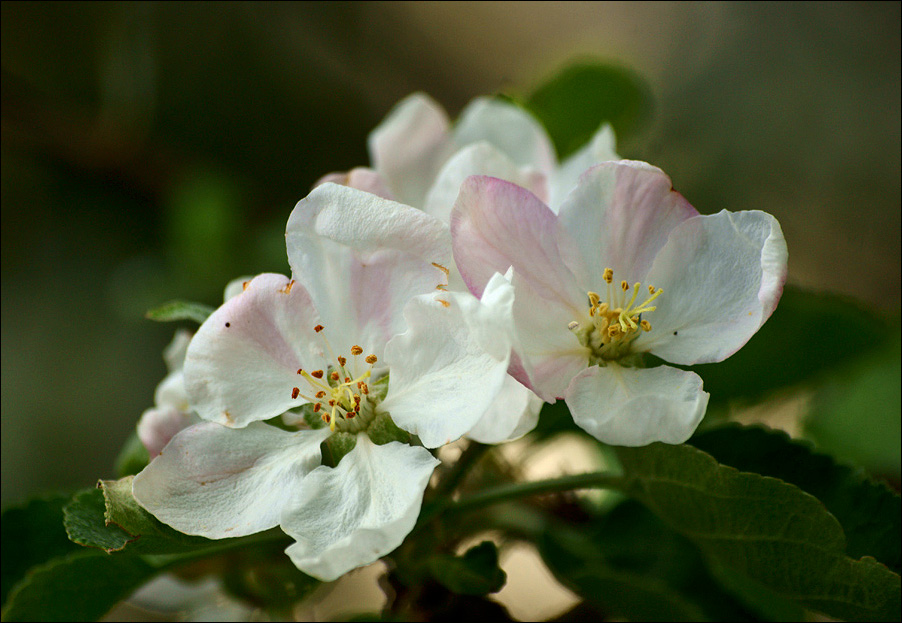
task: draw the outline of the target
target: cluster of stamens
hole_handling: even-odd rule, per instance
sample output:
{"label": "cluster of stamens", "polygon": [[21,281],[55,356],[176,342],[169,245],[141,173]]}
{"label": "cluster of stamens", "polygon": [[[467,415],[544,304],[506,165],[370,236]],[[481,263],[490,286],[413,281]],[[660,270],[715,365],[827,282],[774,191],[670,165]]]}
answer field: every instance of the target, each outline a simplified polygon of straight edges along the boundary
{"label": "cluster of stamens", "polygon": [[363,354],[363,349],[357,345],[351,347],[352,362],[350,366],[346,357],[335,355],[332,348],[324,334],[322,325],[318,325],[313,329],[322,339],[330,356],[334,363],[325,370],[321,369],[309,371],[300,368],[296,373],[307,381],[312,396],[305,393],[298,387],[293,387],[291,394],[292,399],[302,398],[313,404],[313,412],[321,414],[322,420],[329,425],[331,430],[335,431],[337,427],[344,429],[356,418],[363,416],[359,427],[349,427],[365,429],[373,410],[367,398],[370,391],[367,381],[372,375],[372,369],[378,358],[373,353],[364,358],[367,367],[361,372],[358,358]]}
{"label": "cluster of stamens", "polygon": [[641,318],[642,314],[657,309],[650,304],[662,293],[662,289],[648,286],[649,296],[641,303],[636,303],[641,286],[638,282],[634,284],[631,298],[627,299],[630,288],[627,281],[621,281],[618,287],[614,285],[612,268],[606,268],[602,276],[607,285],[607,300],[603,301],[597,292],[587,292],[590,307],[589,314],[592,324],[587,327],[576,321],[570,322],[569,327],[577,336],[584,345],[588,346],[599,359],[614,359],[623,354],[627,345],[638,336],[639,331],[651,331],[651,324],[646,320]]}

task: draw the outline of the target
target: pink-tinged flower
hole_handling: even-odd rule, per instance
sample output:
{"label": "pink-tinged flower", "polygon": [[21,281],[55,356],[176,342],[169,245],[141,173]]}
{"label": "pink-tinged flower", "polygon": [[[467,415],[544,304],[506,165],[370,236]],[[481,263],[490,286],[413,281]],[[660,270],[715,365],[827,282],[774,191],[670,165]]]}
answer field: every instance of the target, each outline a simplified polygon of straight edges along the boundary
{"label": "pink-tinged flower", "polygon": [[641,368],[641,353],[650,353],[670,362],[685,365],[722,361],[744,345],[772,313],[781,295],[787,269],[787,249],[778,221],[759,210],[701,216],[682,196],[673,191],[670,179],[660,170],[642,162],[622,161],[602,164],[587,170],[556,214],[533,194],[509,182],[487,177],[470,177],[463,185],[452,215],[453,248],[457,265],[471,290],[478,295],[493,273],[511,270],[515,297],[513,309],[518,358],[511,370],[546,401],[564,398],[577,424],[600,440],[615,445],[640,446],[656,441],[679,444],[688,439],[705,413],[708,399],[698,375],[671,367]]}
{"label": "pink-tinged flower", "polygon": [[[139,503],[165,523],[185,533],[217,538],[246,535],[279,526],[297,541],[285,551],[303,572],[330,581],[355,567],[372,562],[397,547],[415,523],[426,486],[438,461],[423,446],[410,444],[396,425],[415,435],[426,447],[436,447],[462,436],[478,422],[506,379],[512,339],[508,328],[513,289],[500,275],[491,280],[481,302],[468,293],[444,292],[451,245],[447,226],[421,211],[347,187],[325,183],[298,204],[288,222],[286,241],[293,278],[272,274],[259,275],[209,317],[191,341],[185,360],[184,377],[192,408],[207,422],[180,431],[149,466],[134,479],[133,492]],[[289,431],[264,422],[302,405],[322,419],[322,427]],[[354,444],[334,467],[322,464],[321,443]]]}
{"label": "pink-tinged flower", "polygon": [[579,175],[590,166],[600,162],[619,159],[614,150],[614,135],[611,127],[605,124],[585,147],[559,164],[551,141],[539,122],[519,106],[496,98],[480,97],[470,102],[453,125],[440,105],[425,94],[416,93],[401,101],[369,136],[368,145],[372,168],[356,168],[347,173],[331,174],[320,180],[341,183],[422,209],[447,222],[461,183],[469,175],[486,175],[510,181],[528,189],[555,209],[575,185]]}

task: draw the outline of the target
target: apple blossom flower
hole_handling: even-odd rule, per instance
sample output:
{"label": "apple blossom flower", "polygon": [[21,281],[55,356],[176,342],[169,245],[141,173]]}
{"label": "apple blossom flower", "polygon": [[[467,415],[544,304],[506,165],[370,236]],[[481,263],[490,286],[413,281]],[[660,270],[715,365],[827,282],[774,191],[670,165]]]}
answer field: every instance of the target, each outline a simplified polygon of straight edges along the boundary
{"label": "apple blossom flower", "polygon": [[[447,223],[462,182],[470,175],[488,175],[510,181],[529,189],[555,207],[575,184],[581,171],[598,162],[619,159],[614,150],[614,133],[606,123],[585,147],[559,165],[551,141],[542,127],[528,112],[516,105],[496,98],[481,97],[473,100],[463,111],[454,127],[442,107],[425,94],[416,93],[401,101],[369,136],[368,145],[373,168],[358,167],[348,172],[327,175],[317,183],[336,182],[419,208]],[[510,376],[492,408],[485,413],[483,420],[467,434],[468,438],[484,443],[497,443],[522,436],[536,425],[542,404],[541,399]],[[450,267],[449,290],[467,290],[454,264]]]}
{"label": "apple blossom flower", "polygon": [[[302,571],[327,581],[381,557],[399,545],[415,523],[426,487],[438,461],[422,446],[411,443],[411,433],[430,449],[459,438],[477,423],[507,377],[512,338],[509,330],[513,288],[499,275],[490,281],[480,302],[470,294],[444,291],[451,246],[447,226],[421,211],[347,187],[325,183],[300,202],[289,217],[286,237],[291,276],[260,274],[210,316],[190,342],[184,364],[184,378],[191,405],[204,422],[177,433],[157,458],[133,480],[135,500],[162,521],[184,533],[216,538],[248,535],[279,526],[296,541],[285,552]],[[300,406],[316,416],[317,426],[288,431],[265,422]],[[337,464],[324,464],[322,445],[337,453]]]}
{"label": "apple blossom flower", "polygon": [[555,209],[574,186],[580,174],[595,163],[620,159],[615,151],[613,131],[608,123],[603,125],[585,147],[559,164],[552,143],[540,123],[521,107],[497,98],[479,97],[468,103],[454,126],[439,104],[423,93],[414,93],[398,103],[382,123],[369,134],[368,145],[372,168],[358,167],[347,173],[333,173],[319,180],[341,183],[422,209],[447,222],[461,183],[469,175],[487,175],[510,181],[528,189]]}
{"label": "apple blossom flower", "polygon": [[515,297],[513,308],[517,356],[511,371],[548,402],[564,398],[577,424],[602,442],[635,447],[657,441],[677,444],[688,439],[705,413],[708,400],[699,375],[668,366],[641,368],[643,352],[672,363],[686,365],[722,361],[744,345],[772,313],[781,295],[787,269],[787,249],[778,221],[760,210],[702,216],[672,188],[670,179],[660,170],[642,162],[622,161],[601,164],[587,170],[556,215],[534,194],[507,181],[488,177],[469,177],[463,185],[453,213],[451,225],[455,260],[471,291],[478,296],[493,273],[511,270]]}

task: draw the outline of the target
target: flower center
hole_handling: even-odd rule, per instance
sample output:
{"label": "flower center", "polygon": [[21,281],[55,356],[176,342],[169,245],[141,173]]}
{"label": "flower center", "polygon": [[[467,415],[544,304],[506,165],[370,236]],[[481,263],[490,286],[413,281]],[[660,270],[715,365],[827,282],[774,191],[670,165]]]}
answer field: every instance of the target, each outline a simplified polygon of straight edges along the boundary
{"label": "flower center", "polygon": [[614,283],[612,268],[606,268],[602,277],[607,284],[607,299],[603,301],[599,294],[591,291],[587,293],[589,304],[589,322],[580,323],[574,320],[567,326],[575,335],[581,344],[591,349],[590,365],[604,365],[608,361],[618,359],[629,353],[631,342],[639,335],[639,331],[651,331],[651,325],[648,320],[642,319],[642,314],[654,311],[657,307],[650,305],[664,290],[650,285],[647,288],[649,295],[640,303],[636,303],[642,285],[638,281],[633,285],[631,297],[627,300],[630,289],[628,282],[624,280],[616,287]]}
{"label": "flower center", "polygon": [[306,380],[308,387],[305,392],[299,387],[292,388],[292,399],[302,398],[313,404],[313,411],[317,413],[322,412],[322,420],[329,425],[330,430],[353,433],[366,430],[374,417],[375,397],[370,395],[370,387],[366,380],[371,379],[373,366],[378,359],[373,353],[363,358],[366,365],[361,365],[358,358],[365,352],[360,346],[354,345],[351,349],[352,362],[349,366],[347,357],[336,356],[327,339],[322,333],[324,326],[318,325],[313,329],[320,335],[333,362],[325,369],[310,370],[298,369],[297,374]]}

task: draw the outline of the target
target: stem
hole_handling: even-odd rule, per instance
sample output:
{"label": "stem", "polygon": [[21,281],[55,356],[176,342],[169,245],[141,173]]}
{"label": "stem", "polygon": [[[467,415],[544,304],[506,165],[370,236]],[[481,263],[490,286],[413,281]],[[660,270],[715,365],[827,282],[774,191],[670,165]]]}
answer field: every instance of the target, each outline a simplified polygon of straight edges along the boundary
{"label": "stem", "polygon": [[595,472],[584,474],[572,475],[559,478],[541,481],[503,485],[468,496],[448,504],[447,512],[456,513],[475,509],[511,500],[537,495],[573,490],[597,488],[605,488],[621,490],[626,487],[626,480],[621,476],[600,472]]}
{"label": "stem", "polygon": [[436,486],[432,495],[433,499],[440,500],[450,495],[467,474],[472,466],[483,456],[490,446],[473,441],[471,441],[468,446],[464,449],[453,467],[448,473]]}

